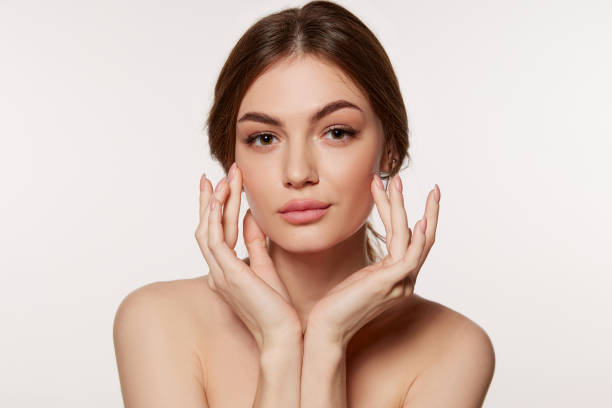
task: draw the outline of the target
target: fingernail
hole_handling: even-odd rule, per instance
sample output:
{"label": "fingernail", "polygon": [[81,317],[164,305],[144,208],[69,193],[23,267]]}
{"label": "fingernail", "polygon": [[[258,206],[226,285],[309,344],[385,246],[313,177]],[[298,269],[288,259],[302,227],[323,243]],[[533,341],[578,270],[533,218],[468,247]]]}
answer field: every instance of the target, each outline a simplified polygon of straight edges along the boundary
{"label": "fingernail", "polygon": [[205,173],[201,176],[200,183],[200,191],[204,191],[205,185],[205,179],[206,181]]}
{"label": "fingernail", "polygon": [[222,187],[226,181],[225,177],[224,179],[223,177],[217,184],[215,188],[215,192],[219,192],[222,188]]}
{"label": "fingernail", "polygon": [[235,161],[230,168],[228,173],[229,177],[229,180],[232,180],[235,172],[236,165]]}
{"label": "fingernail", "polygon": [[403,185],[402,187],[401,177],[398,175],[396,175],[395,185],[398,191],[401,192],[402,192]]}
{"label": "fingernail", "polygon": [[437,203],[441,202],[440,201],[440,192],[439,187],[436,183],[435,186],[435,188],[434,197]]}
{"label": "fingernail", "polygon": [[423,217],[421,225],[421,229],[424,234],[426,232],[427,222],[427,218],[425,217]]}
{"label": "fingernail", "polygon": [[382,181],[378,175],[376,174],[375,173],[374,177],[376,181],[377,186],[382,190],[384,190],[384,187]]}
{"label": "fingernail", "polygon": [[216,201],[214,197],[211,197],[210,202],[210,210],[213,210],[215,207],[215,201]]}

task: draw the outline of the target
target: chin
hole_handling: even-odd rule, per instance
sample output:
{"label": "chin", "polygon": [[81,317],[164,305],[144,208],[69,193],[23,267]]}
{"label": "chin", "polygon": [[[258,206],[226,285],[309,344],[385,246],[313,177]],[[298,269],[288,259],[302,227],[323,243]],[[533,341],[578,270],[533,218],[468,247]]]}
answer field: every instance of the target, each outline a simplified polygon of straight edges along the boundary
{"label": "chin", "polygon": [[298,225],[293,224],[285,220],[276,213],[275,218],[266,220],[264,232],[273,243],[287,252],[298,253],[314,253],[324,251],[348,239],[360,229],[367,220],[371,208],[366,208],[360,211],[352,211],[350,217],[339,217],[337,213],[332,217],[327,214],[315,222]]}
{"label": "chin", "polygon": [[314,253],[320,252],[330,248],[332,244],[325,241],[322,242],[321,239],[305,240],[300,239],[299,241],[288,239],[290,240],[282,240],[278,242],[271,239],[277,246],[288,252],[295,253],[303,254]]}
{"label": "chin", "polygon": [[351,231],[342,229],[337,226],[327,227],[300,229],[279,231],[273,236],[269,236],[270,240],[285,251],[298,254],[304,254],[322,252],[335,246],[351,237]]}
{"label": "chin", "polygon": [[338,236],[339,230],[336,228],[331,228],[322,224],[313,224],[306,226],[297,227],[289,224],[285,224],[276,229],[275,234],[269,235],[270,240],[286,251],[296,253],[311,253],[323,251],[333,246],[338,242],[342,240],[342,236]]}

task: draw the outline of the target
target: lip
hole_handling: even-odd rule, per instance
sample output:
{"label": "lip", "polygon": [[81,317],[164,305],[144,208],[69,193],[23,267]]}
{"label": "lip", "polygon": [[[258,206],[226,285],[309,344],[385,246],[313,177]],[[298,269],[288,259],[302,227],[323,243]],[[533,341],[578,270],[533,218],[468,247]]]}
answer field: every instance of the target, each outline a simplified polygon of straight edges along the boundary
{"label": "lip", "polygon": [[311,210],[324,209],[328,208],[331,204],[316,200],[308,199],[303,199],[301,200],[291,200],[285,203],[279,210],[280,213],[294,212],[298,211]]}
{"label": "lip", "polygon": [[293,224],[303,224],[315,221],[321,218],[328,210],[331,204],[322,202],[317,200],[293,200],[286,203],[279,211],[282,218]]}
{"label": "lip", "polygon": [[280,216],[287,221],[293,224],[303,224],[315,221],[320,218],[328,211],[329,207],[327,208],[322,208],[305,210],[297,211],[292,211],[281,213],[280,212]]}

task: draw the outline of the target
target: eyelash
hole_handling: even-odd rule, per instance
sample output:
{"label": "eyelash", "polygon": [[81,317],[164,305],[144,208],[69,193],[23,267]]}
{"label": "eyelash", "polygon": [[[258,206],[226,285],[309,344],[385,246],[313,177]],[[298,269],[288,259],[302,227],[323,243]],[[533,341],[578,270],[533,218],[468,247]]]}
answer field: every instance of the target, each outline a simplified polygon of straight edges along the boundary
{"label": "eyelash", "polygon": [[[340,144],[346,143],[347,140],[354,138],[357,132],[351,128],[345,127],[335,126],[326,130],[326,134],[332,131],[337,130],[341,130],[347,137],[347,138],[340,140]],[[257,133],[250,136],[245,140],[246,145],[251,145],[257,139],[265,135],[269,135],[275,137],[277,137],[267,132],[260,132],[262,133]],[[271,143],[266,145],[261,145],[261,147],[271,146]],[[337,140],[339,139],[334,139]]]}

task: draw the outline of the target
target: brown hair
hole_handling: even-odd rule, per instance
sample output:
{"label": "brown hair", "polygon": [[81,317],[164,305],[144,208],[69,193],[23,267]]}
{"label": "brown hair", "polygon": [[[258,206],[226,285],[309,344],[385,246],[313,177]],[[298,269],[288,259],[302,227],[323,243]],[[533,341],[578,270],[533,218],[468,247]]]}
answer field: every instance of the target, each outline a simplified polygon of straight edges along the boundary
{"label": "brown hair", "polygon": [[[396,160],[389,164],[389,171],[380,177],[387,180],[399,172],[404,161],[410,162],[407,116],[398,82],[388,56],[379,41],[361,20],[340,5],[327,1],[312,1],[299,8],[289,8],[264,17],[251,26],[236,43],[221,70],[215,86],[214,101],[207,119],[210,152],[215,159],[220,162],[226,174],[235,159],[235,136],[237,116],[242,99],[250,85],[268,67],[279,60],[294,54],[310,54],[325,58],[338,66],[360,87],[382,124],[384,133],[384,161],[390,153]],[[376,252],[368,238],[366,251],[370,262],[375,262],[381,258],[379,241]],[[385,237],[374,230],[369,220],[365,227],[378,239],[386,243]]]}

